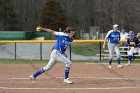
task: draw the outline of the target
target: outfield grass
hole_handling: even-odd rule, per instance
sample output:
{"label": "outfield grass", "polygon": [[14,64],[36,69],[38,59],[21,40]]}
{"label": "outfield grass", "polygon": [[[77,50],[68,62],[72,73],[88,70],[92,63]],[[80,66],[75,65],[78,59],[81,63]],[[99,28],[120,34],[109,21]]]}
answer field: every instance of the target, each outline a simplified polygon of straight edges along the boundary
{"label": "outfield grass", "polygon": [[[48,60],[41,60],[43,61],[37,60],[24,60],[16,59],[18,60],[10,59],[0,59],[0,64],[32,64],[30,63],[38,64],[47,64],[48,62]],[[87,60],[77,60],[75,61],[71,61],[74,63],[88,63],[93,62],[95,61]],[[60,61],[60,63],[61,63],[61,62]]]}
{"label": "outfield grass", "polygon": [[[36,60],[21,60],[7,59],[0,59],[0,64],[47,64],[48,62],[48,60],[42,60],[44,61]],[[108,63],[108,60],[99,61],[89,60],[75,60],[71,62],[76,63]],[[135,60],[131,62],[133,63],[131,64],[136,63],[140,63],[140,61],[139,60]],[[124,63],[127,63],[127,61],[121,61],[122,65]],[[113,63],[117,63],[116,59],[115,61],[114,59]]]}
{"label": "outfield grass", "polygon": [[72,46],[72,52],[79,55],[88,56],[93,56],[99,53],[100,49],[99,50],[100,46],[99,48],[99,43],[73,43]]}
{"label": "outfield grass", "polygon": [[48,61],[46,60],[41,61],[39,60],[21,60],[17,59],[19,60],[9,59],[0,59],[0,64],[29,64],[33,63],[36,64],[43,63],[47,64]]}

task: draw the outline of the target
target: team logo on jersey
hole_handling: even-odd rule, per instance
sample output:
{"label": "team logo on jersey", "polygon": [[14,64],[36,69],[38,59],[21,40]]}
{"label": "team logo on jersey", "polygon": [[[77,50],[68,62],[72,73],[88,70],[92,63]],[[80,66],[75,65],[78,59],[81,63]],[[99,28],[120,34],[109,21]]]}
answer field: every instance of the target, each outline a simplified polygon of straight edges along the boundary
{"label": "team logo on jersey", "polygon": [[115,37],[115,38],[120,36],[118,35],[111,35],[111,37]]}
{"label": "team logo on jersey", "polygon": [[65,38],[61,38],[63,39],[62,42],[64,43],[67,39],[68,38],[63,37]]}
{"label": "team logo on jersey", "polygon": [[64,37],[63,40],[67,40],[68,39]]}
{"label": "team logo on jersey", "polygon": [[135,46],[137,44],[134,42],[130,42],[130,46],[131,45]]}
{"label": "team logo on jersey", "polygon": [[62,41],[63,43],[69,46],[71,43],[72,42],[68,42],[67,38],[64,37]]}

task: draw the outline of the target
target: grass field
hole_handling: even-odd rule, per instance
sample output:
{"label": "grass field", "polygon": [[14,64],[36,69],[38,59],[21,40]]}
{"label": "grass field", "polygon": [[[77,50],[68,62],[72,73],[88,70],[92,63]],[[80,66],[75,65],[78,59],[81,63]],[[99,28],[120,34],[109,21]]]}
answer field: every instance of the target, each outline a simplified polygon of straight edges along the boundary
{"label": "grass field", "polygon": [[21,60],[7,59],[0,59],[0,64],[30,64],[32,63],[36,64],[43,63],[47,63],[49,61],[45,60],[42,61],[38,60]]}
{"label": "grass field", "polygon": [[[10,59],[0,59],[0,64],[33,64],[31,63],[38,64],[47,64],[48,62],[48,60],[41,60],[43,61],[39,60],[24,60],[16,59],[18,60]],[[88,60],[72,60],[73,63],[98,63],[96,64],[101,63],[108,63],[108,60],[96,61],[92,60],[94,61]],[[132,65],[134,63],[138,63],[139,65],[140,61],[138,60],[134,60],[133,62],[132,60]],[[121,61],[122,64],[127,63],[127,61]],[[115,61],[114,59],[113,63],[117,63],[116,59]]]}
{"label": "grass field", "polygon": [[79,55],[88,56],[92,56],[98,54],[100,49],[99,48],[99,43],[73,43],[72,46],[72,52]]}

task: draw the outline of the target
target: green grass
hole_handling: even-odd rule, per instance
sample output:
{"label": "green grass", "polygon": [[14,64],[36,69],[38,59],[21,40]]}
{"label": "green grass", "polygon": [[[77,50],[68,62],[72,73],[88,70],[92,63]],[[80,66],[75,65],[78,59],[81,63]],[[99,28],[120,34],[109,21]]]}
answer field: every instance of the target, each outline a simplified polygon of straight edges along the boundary
{"label": "green grass", "polygon": [[72,52],[79,55],[88,56],[93,56],[97,54],[98,54],[100,49],[99,48],[99,43],[73,43],[72,48]]}
{"label": "green grass", "polygon": [[[0,59],[0,64],[33,64],[31,63],[36,64],[47,64],[48,62],[48,60],[41,60],[43,61],[37,60],[23,60],[17,59],[19,60],[9,59]],[[75,63],[90,63],[91,61],[92,60],[75,60],[71,62]],[[92,61],[92,62],[93,62],[94,61]]]}
{"label": "green grass", "polygon": [[[0,64],[47,64],[48,62],[48,60],[42,60],[44,61],[36,60],[20,60],[6,59],[0,59]],[[71,62],[76,63],[108,63],[108,60],[99,61],[89,60],[75,60]],[[140,61],[139,60],[135,60],[131,62],[133,63],[131,64],[136,63],[140,63]],[[127,61],[121,61],[121,63],[127,63]],[[113,63],[117,63],[116,59],[114,62],[113,60]]]}
{"label": "green grass", "polygon": [[48,61],[46,60],[41,61],[39,60],[21,60],[17,59],[19,60],[9,59],[0,59],[0,64],[32,64],[30,63],[38,64],[43,63],[47,64]]}

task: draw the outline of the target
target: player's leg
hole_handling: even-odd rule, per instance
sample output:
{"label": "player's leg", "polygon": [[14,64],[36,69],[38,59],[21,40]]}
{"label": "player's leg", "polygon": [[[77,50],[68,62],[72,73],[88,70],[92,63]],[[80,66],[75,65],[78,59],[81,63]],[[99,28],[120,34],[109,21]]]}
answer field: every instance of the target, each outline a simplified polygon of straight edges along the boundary
{"label": "player's leg", "polygon": [[37,72],[33,74],[34,79],[35,78],[44,72],[50,70],[56,63],[57,62],[53,59],[50,59],[47,65],[39,70]]}
{"label": "player's leg", "polygon": [[60,62],[64,62],[65,64],[65,72],[64,77],[65,75],[64,82],[66,83],[70,83],[71,85],[72,81],[69,80],[69,74],[72,63],[67,57],[59,52],[56,52],[57,56],[56,60]]}
{"label": "player's leg", "polygon": [[120,51],[118,46],[115,46],[115,50],[117,57],[118,64],[118,68],[121,68],[123,66],[121,65],[120,64]]}
{"label": "player's leg", "polygon": [[140,48],[138,48],[138,55],[140,55]]}
{"label": "player's leg", "polygon": [[66,63],[65,64],[65,79],[69,78],[69,73],[72,62],[66,57],[62,54],[58,53],[57,54],[58,56],[57,61],[62,62]]}
{"label": "player's leg", "polygon": [[128,51],[128,64],[125,65],[130,65],[132,60],[134,51],[136,51],[138,49],[134,47],[130,47],[132,48]]}
{"label": "player's leg", "polygon": [[112,61],[114,56],[114,52],[115,44],[108,43],[108,47],[110,55],[109,58],[109,68],[111,68]]}
{"label": "player's leg", "polygon": [[39,70],[32,75],[28,77],[30,77],[30,79],[37,79],[35,78],[44,72],[50,70],[56,63],[55,58],[54,60],[55,53],[56,52],[52,51],[50,60],[49,61],[47,65]]}

